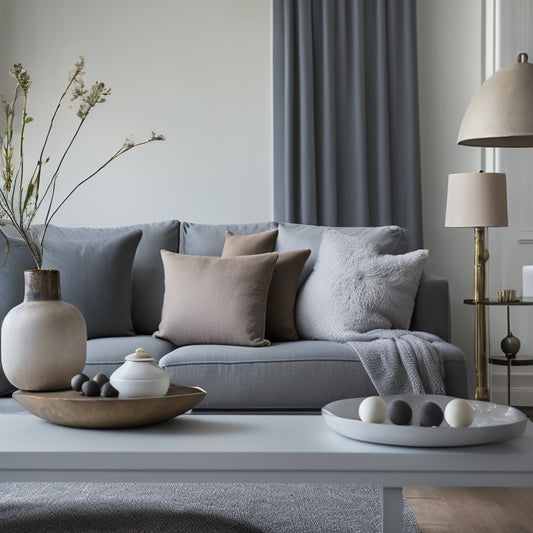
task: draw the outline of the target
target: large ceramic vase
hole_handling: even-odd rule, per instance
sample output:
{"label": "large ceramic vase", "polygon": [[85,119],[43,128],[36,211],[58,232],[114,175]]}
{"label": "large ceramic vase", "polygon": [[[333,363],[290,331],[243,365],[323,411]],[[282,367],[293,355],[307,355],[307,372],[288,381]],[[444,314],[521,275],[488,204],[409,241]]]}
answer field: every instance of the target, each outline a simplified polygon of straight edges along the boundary
{"label": "large ceramic vase", "polygon": [[46,391],[70,389],[71,378],[83,370],[86,360],[87,333],[85,319],[79,310],[74,306],[61,300],[59,270],[26,270],[24,274],[25,288],[24,301],[9,311],[3,321],[1,333],[1,359],[4,372],[8,380],[18,389],[30,391]]}

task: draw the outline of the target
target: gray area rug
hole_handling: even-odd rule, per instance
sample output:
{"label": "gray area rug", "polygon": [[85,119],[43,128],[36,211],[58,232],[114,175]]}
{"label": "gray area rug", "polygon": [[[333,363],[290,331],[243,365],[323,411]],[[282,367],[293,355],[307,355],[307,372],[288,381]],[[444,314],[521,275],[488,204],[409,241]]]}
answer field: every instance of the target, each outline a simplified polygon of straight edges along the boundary
{"label": "gray area rug", "polygon": [[[30,532],[63,533],[113,532],[256,533],[368,533],[379,532],[381,527],[381,490],[378,486],[357,484],[227,484],[207,483],[203,484],[117,483],[0,483],[0,531],[7,533],[26,533]],[[404,498],[404,528],[398,527],[398,533],[420,533],[412,512]]]}

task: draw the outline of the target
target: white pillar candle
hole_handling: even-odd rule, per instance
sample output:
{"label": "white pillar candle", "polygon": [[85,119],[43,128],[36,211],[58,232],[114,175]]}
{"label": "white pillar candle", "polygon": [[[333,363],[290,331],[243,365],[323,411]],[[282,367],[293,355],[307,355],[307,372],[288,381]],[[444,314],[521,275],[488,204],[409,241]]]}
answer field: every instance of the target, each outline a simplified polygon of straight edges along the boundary
{"label": "white pillar candle", "polygon": [[533,265],[523,266],[522,283],[522,293],[523,297],[533,297]]}

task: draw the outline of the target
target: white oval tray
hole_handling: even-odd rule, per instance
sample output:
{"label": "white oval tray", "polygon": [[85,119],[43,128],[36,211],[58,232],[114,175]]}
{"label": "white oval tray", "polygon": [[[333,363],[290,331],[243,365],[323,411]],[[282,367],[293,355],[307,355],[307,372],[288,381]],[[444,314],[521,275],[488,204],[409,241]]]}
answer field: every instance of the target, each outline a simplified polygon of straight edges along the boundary
{"label": "white oval tray", "polygon": [[403,446],[424,447],[444,447],[477,445],[498,442],[518,437],[526,430],[527,416],[517,409],[509,406],[480,401],[468,400],[474,411],[474,418],[471,426],[460,428],[452,428],[444,420],[439,427],[420,427],[417,411],[420,405],[429,400],[436,403],[444,410],[446,404],[454,398],[449,396],[422,395],[402,395],[382,396],[387,403],[397,399],[406,400],[413,410],[413,419],[410,425],[402,426],[392,424],[388,419],[383,424],[362,422],[358,415],[359,405],[365,398],[345,399],[332,402],[322,408],[322,415],[328,427],[337,433],[349,438],[372,443]]}

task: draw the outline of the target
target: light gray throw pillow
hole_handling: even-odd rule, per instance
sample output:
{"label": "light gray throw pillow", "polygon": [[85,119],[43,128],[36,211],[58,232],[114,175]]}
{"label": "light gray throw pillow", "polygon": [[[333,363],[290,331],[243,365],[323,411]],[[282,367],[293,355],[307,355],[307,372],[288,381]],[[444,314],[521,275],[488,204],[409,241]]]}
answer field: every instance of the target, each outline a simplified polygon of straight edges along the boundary
{"label": "light gray throw pillow", "polygon": [[324,234],[314,269],[300,291],[296,307],[296,326],[301,338],[347,342],[357,333],[362,333],[375,329],[408,329],[420,280],[428,254],[428,250],[419,250],[401,255],[381,255],[376,244],[329,229]]}

